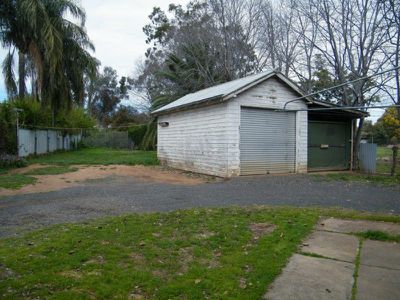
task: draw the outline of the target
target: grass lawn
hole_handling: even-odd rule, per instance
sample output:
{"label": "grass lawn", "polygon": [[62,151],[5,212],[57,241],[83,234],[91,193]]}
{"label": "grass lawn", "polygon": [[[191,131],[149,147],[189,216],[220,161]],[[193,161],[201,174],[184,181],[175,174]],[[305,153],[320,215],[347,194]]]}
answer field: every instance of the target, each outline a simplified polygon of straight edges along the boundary
{"label": "grass lawn", "polygon": [[103,148],[87,148],[76,151],[62,152],[31,158],[28,160],[29,164],[38,163],[64,165],[75,165],[79,164],[84,165],[110,165],[114,164],[137,165],[157,165],[158,163],[155,151],[134,151]]}
{"label": "grass lawn", "polygon": [[381,185],[400,185],[400,164],[398,165],[397,176],[389,176],[391,169],[392,165],[391,161],[384,161],[383,158],[391,158],[392,154],[392,150],[386,147],[378,147],[377,152],[377,157],[376,174],[372,175],[365,174],[357,172],[352,173],[348,172],[344,173],[333,173],[321,175],[317,174],[311,175],[323,180],[342,181],[353,181],[369,183]]}
{"label": "grass lawn", "polygon": [[38,168],[24,173],[22,174],[26,175],[55,175],[68,173],[77,171],[79,169],[77,168],[70,167],[62,165],[59,166],[56,165],[52,166]]}
{"label": "grass lawn", "polygon": [[321,180],[336,181],[359,182],[369,183],[379,185],[383,185],[392,186],[400,184],[400,175],[395,176],[383,175],[379,174],[373,175],[369,175],[355,172],[353,173],[348,172],[344,173],[332,173],[321,175],[311,175]]}
{"label": "grass lawn", "polygon": [[36,178],[22,174],[1,173],[0,174],[0,188],[11,189],[18,189],[25,185],[32,184],[36,183]]}
{"label": "grass lawn", "polygon": [[54,175],[67,173],[76,171],[79,169],[75,168],[66,166],[50,166],[46,167],[43,167],[35,169],[22,173],[11,173],[10,170],[4,170],[0,172],[0,188],[13,189],[18,189],[25,185],[33,184],[38,180],[32,176],[39,175]]}
{"label": "grass lawn", "polygon": [[389,148],[383,146],[379,146],[377,149],[377,159],[381,159],[385,157],[392,157],[392,150]]}
{"label": "grass lawn", "polygon": [[366,239],[382,241],[394,242],[399,243],[400,241],[400,235],[391,235],[381,231],[366,231],[357,234],[358,236],[363,238]]}
{"label": "grass lawn", "polygon": [[196,209],[166,213],[140,214],[102,219],[82,224],[58,225],[18,237],[0,240],[0,294],[3,299],[29,298],[76,299],[201,299],[205,298],[220,299],[260,299],[268,287],[280,272],[303,238],[308,235],[321,215],[352,218],[370,218],[400,222],[400,218],[395,216],[379,217],[351,212],[331,210],[283,208],[243,208],[232,207],[216,209]]}

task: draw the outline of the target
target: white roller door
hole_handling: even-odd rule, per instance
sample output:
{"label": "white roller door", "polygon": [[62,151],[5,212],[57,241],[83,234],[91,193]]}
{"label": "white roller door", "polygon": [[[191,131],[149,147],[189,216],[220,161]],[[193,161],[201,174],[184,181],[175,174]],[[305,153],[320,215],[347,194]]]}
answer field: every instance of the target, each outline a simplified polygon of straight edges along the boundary
{"label": "white roller door", "polygon": [[241,175],[253,175],[283,173],[291,173],[295,172],[296,134],[296,116],[294,112],[278,112],[273,110],[269,110],[253,108],[241,108],[240,143]]}

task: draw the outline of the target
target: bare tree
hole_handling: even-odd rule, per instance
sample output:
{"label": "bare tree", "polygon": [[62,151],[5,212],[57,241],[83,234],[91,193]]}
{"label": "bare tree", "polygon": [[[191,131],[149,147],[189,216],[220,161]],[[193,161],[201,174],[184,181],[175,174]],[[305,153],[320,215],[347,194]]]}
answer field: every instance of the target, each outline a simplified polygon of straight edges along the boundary
{"label": "bare tree", "polygon": [[294,69],[294,65],[299,54],[299,44],[301,39],[301,35],[295,29],[299,24],[295,8],[297,7],[296,1],[292,0],[286,0],[288,1],[283,1],[279,4],[277,13],[276,14],[276,22],[278,29],[279,37],[278,35],[276,51],[279,65],[279,70],[287,76],[289,76],[291,70]]}
{"label": "bare tree", "polygon": [[260,41],[256,48],[258,55],[259,65],[263,68],[269,66],[274,69],[278,69],[277,56],[276,58],[277,49],[276,51],[278,36],[278,27],[276,21],[275,9],[270,1],[265,1],[261,7],[261,11],[262,17],[260,20],[258,35],[258,40]]}
{"label": "bare tree", "polygon": [[[231,74],[233,70],[239,70],[242,76],[247,75],[255,70],[259,69],[259,63],[256,59],[256,53],[254,52],[259,42],[258,34],[260,22],[262,16],[260,8],[262,4],[263,0],[209,0],[210,15],[214,18],[215,31],[220,32],[223,43],[223,47],[221,47],[224,66],[226,74]],[[257,62],[251,68],[241,65],[243,61],[247,60],[247,56],[252,54],[255,57],[251,59]]]}
{"label": "bare tree", "polygon": [[[388,79],[393,79],[390,83],[384,86],[386,92],[389,97],[395,105],[400,105],[400,37],[400,2],[393,0],[388,0],[384,2],[384,13],[387,26],[387,34],[389,42],[383,47],[385,56],[389,63],[389,67],[394,68],[393,77]],[[400,119],[400,107],[398,107],[398,116]],[[390,84],[394,81],[394,85]]]}
{"label": "bare tree", "polygon": [[316,47],[318,35],[318,28],[313,24],[319,22],[319,15],[310,5],[304,5],[304,2],[299,1],[294,9],[295,11],[295,15],[298,21],[296,26],[292,28],[299,36],[299,53],[296,60],[293,64],[292,71],[300,81],[301,85],[305,92],[309,93],[314,89],[313,82],[314,74],[316,67],[314,61],[316,57],[320,53]]}
{"label": "bare tree", "polygon": [[[387,42],[386,25],[382,0],[350,0],[346,1],[336,0],[307,0],[303,11],[317,31],[317,38],[312,41],[313,45],[329,64],[338,83],[344,83],[350,80],[359,80],[355,83],[342,88],[342,94],[339,104],[364,108],[369,106],[376,98],[381,82],[375,82],[364,78],[379,73],[386,65],[382,50],[383,45]],[[355,159],[358,153],[358,146],[361,136],[361,131],[363,124],[363,119],[361,119],[355,131]]]}

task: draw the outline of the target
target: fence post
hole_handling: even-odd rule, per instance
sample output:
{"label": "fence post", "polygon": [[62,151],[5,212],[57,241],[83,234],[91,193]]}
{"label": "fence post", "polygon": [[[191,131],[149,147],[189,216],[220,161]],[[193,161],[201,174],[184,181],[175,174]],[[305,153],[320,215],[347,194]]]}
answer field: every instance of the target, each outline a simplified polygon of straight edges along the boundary
{"label": "fence post", "polygon": [[49,143],[49,139],[50,139],[49,135],[49,131],[47,128],[46,132],[47,140],[47,151],[45,152],[49,153],[50,152]]}
{"label": "fence post", "polygon": [[18,122],[17,120],[16,138],[16,146],[17,156],[20,157],[19,148],[20,150],[19,135],[19,127]]}
{"label": "fence post", "polygon": [[37,155],[37,131],[35,128],[34,133],[34,155]]}

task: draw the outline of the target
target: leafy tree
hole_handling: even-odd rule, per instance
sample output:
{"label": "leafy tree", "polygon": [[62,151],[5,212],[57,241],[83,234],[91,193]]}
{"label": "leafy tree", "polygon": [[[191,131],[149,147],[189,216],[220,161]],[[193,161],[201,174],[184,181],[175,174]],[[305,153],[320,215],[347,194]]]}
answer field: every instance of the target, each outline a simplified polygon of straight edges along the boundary
{"label": "leafy tree", "polygon": [[123,99],[128,97],[127,94],[129,87],[127,83],[126,77],[121,77],[119,81],[118,78],[117,71],[110,67],[104,67],[103,72],[93,81],[92,86],[93,99],[90,108],[93,115],[98,121],[102,126],[106,126],[110,124],[111,118],[116,108],[121,101]]}
{"label": "leafy tree", "polygon": [[390,144],[393,138],[397,138],[398,141],[400,137],[400,121],[397,115],[397,109],[394,107],[392,107],[387,109],[380,119],[374,124],[370,121],[365,121],[362,132],[362,137],[368,139],[369,143],[370,142],[376,143],[380,145],[386,145]]}
{"label": "leafy tree", "polygon": [[208,1],[192,1],[184,8],[180,5],[170,5],[169,11],[173,16],[170,20],[160,8],[154,8],[150,16],[150,23],[143,28],[147,37],[146,42],[151,46],[146,53],[146,59],[142,72],[133,82],[135,87],[145,89],[153,108],[166,104],[184,95],[216,84],[225,82],[252,73],[256,68],[256,59],[255,50],[248,42],[244,35],[242,25],[235,21],[220,23],[218,17],[221,7]]}
{"label": "leafy tree", "polygon": [[[253,73],[257,66],[255,49],[250,40],[238,18],[230,18],[225,14],[224,9],[226,3],[222,4],[215,1],[192,1],[185,8],[180,5],[171,4],[168,12],[173,16],[169,19],[166,13],[159,8],[154,8],[150,16],[150,24],[146,25],[143,30],[147,37],[146,41],[150,46],[145,55],[146,59],[140,73],[135,79],[130,80],[136,90],[148,97],[152,110],[165,105],[189,93]],[[142,149],[149,149],[154,148],[156,137],[156,124],[153,120],[148,125],[146,134],[141,144]]]}
{"label": "leafy tree", "polygon": [[[311,93],[320,91],[334,86],[339,84],[329,70],[326,60],[323,58],[321,54],[316,54],[314,59],[315,69],[310,80],[304,80],[300,81],[300,85],[306,90],[310,87],[309,92]],[[341,97],[341,91],[336,89],[335,90],[325,91],[327,92],[317,94],[313,97],[319,100],[326,101],[330,102],[335,101],[337,102]]]}
{"label": "leafy tree", "polygon": [[366,120],[364,123],[364,125],[362,131],[362,137],[363,139],[367,139],[371,143],[374,138],[374,125],[371,120]]}
{"label": "leafy tree", "polygon": [[56,122],[56,126],[64,128],[69,128],[68,132],[72,133],[78,131],[83,128],[92,128],[96,125],[96,121],[88,115],[82,107],[74,107],[74,108],[67,110],[62,111],[58,116]]}
{"label": "leafy tree", "polygon": [[136,109],[135,107],[131,106],[120,105],[117,110],[113,113],[110,119],[110,125],[114,128],[118,128],[119,126],[123,126],[120,130],[126,130],[128,125],[145,123],[149,119],[148,115]]}
{"label": "leafy tree", "polygon": [[387,132],[390,139],[395,138],[400,141],[400,118],[397,111],[396,107],[392,107],[387,109],[383,115],[378,121],[379,124],[380,122]]}

